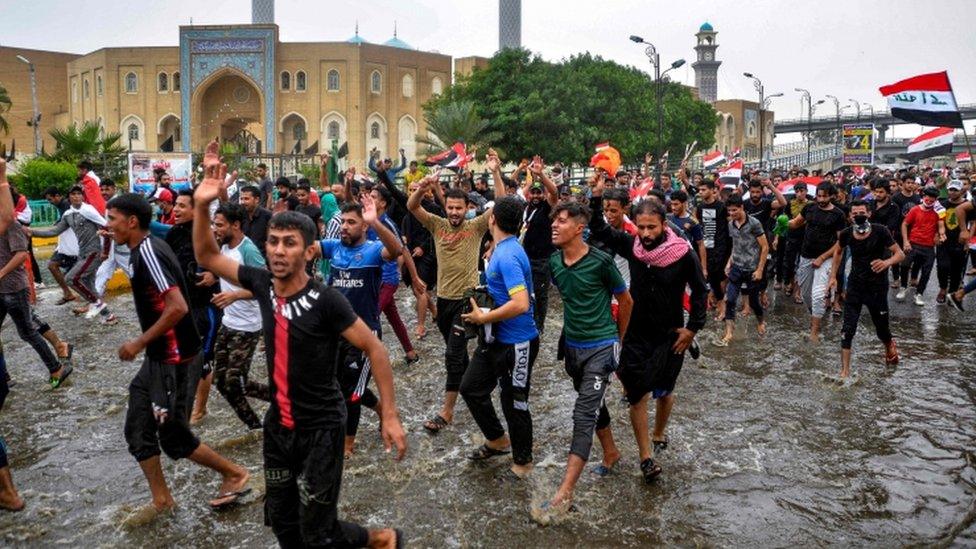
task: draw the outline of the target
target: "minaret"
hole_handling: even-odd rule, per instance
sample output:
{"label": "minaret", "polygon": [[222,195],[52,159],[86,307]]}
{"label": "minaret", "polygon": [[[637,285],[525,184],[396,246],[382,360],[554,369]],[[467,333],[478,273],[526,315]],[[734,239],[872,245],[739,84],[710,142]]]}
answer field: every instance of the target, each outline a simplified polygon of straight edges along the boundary
{"label": "minaret", "polygon": [[274,24],[274,0],[252,0],[252,24]]}
{"label": "minaret", "polygon": [[697,44],[694,48],[697,54],[697,59],[692,65],[695,72],[695,83],[700,100],[712,103],[717,100],[717,74],[721,61],[716,60],[715,52],[718,46],[716,40],[717,33],[709,23],[705,22],[700,28],[699,32],[695,35],[697,39]]}
{"label": "minaret", "polygon": [[506,48],[521,48],[521,0],[499,0],[499,50]]}

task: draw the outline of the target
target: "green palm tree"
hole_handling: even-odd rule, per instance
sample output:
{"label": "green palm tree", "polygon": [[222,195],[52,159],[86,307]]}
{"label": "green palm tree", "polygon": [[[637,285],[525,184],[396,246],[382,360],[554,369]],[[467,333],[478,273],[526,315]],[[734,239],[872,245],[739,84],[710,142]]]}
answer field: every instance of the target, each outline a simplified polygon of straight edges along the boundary
{"label": "green palm tree", "polygon": [[460,100],[455,102],[442,103],[425,110],[424,118],[428,132],[428,136],[418,136],[416,139],[418,143],[426,145],[433,150],[441,150],[456,142],[464,142],[469,148],[476,147],[481,150],[486,150],[489,145],[502,137],[499,132],[489,130],[490,122],[482,118],[477,114],[474,103],[470,101]]}
{"label": "green palm tree", "polygon": [[56,150],[52,157],[59,160],[76,161],[97,156],[108,157],[119,157],[126,151],[120,144],[121,134],[116,132],[106,134],[97,122],[89,121],[79,127],[76,123],[64,129],[56,128],[49,131],[56,143]]}
{"label": "green palm tree", "polygon": [[9,134],[9,123],[4,114],[10,110],[12,103],[8,91],[2,86],[0,86],[0,130],[5,134]]}

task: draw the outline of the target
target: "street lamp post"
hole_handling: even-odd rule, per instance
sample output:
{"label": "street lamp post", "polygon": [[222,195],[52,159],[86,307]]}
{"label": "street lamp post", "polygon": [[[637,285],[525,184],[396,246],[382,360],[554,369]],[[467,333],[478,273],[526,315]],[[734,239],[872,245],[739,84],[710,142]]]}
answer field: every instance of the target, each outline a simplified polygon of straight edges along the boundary
{"label": "street lamp post", "polygon": [[660,163],[663,153],[662,149],[663,145],[663,97],[664,99],[662,77],[668,72],[685,64],[685,59],[680,59],[676,61],[662,74],[660,71],[660,62],[659,55],[654,45],[645,41],[642,37],[631,35],[630,40],[636,43],[646,45],[645,52],[651,63],[654,68],[654,72],[655,90],[657,102],[657,148],[655,156],[657,161],[655,164],[655,180],[657,185],[660,186],[661,176],[661,170]]}
{"label": "street lamp post", "polygon": [[874,110],[872,105],[871,104],[867,104],[864,106],[866,106],[870,113],[870,116],[873,123],[874,115]]}
{"label": "street lamp post", "polygon": [[29,70],[31,90],[33,114],[31,124],[33,131],[35,151],[35,155],[40,155],[42,149],[39,125],[40,115],[37,94],[35,68],[34,64],[28,59],[21,55],[16,55],[18,60],[28,65]]}
{"label": "street lamp post", "polygon": [[856,111],[857,113],[856,118],[859,122],[860,119],[861,111],[861,103],[854,99],[848,99],[855,105]]}
{"label": "street lamp post", "polygon": [[764,127],[763,114],[765,102],[764,89],[763,85],[760,79],[754,76],[752,73],[744,72],[744,76],[753,80],[754,86],[759,95],[759,167],[762,171],[764,156]]}
{"label": "street lamp post", "polygon": [[837,131],[837,135],[835,138],[839,144],[841,137],[841,131],[840,113],[841,109],[839,99],[832,95],[826,95],[826,97],[830,99],[834,102],[835,106]]}

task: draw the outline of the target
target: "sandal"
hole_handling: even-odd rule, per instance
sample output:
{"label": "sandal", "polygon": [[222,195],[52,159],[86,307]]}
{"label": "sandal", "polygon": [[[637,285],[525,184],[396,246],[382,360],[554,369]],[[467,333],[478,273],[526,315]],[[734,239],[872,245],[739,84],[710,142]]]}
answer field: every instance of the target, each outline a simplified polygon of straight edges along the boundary
{"label": "sandal", "polygon": [[63,361],[70,361],[73,355],[74,345],[71,343],[67,343],[67,354],[64,356],[59,356],[58,358]]}
{"label": "sandal", "polygon": [[219,493],[215,498],[210,501],[210,507],[214,510],[221,510],[238,503],[241,498],[251,492],[251,488],[246,488],[236,491]]}
{"label": "sandal", "polygon": [[652,440],[654,452],[656,454],[663,451],[667,449],[669,442],[669,436],[666,435],[664,440]]}
{"label": "sandal", "polygon": [[602,463],[600,463],[591,469],[592,473],[602,478],[604,478],[611,475],[614,471],[615,466],[611,466],[609,467]]}
{"label": "sandal", "polygon": [[653,459],[649,458],[641,462],[640,467],[644,480],[645,484],[652,484],[662,472],[662,468],[655,463]]}
{"label": "sandal", "polygon": [[56,305],[63,305],[69,302],[77,300],[77,296],[73,296],[69,298],[62,296],[56,303]]}
{"label": "sandal", "polygon": [[467,456],[469,460],[476,461],[483,461],[491,458],[509,454],[512,450],[510,448],[502,450],[497,450],[489,447],[485,444],[483,444]]}
{"label": "sandal", "polygon": [[51,377],[49,381],[50,384],[53,389],[56,389],[63,385],[73,371],[73,368],[69,362],[63,366],[61,375],[57,378]]}
{"label": "sandal", "polygon": [[434,417],[428,420],[423,424],[423,428],[430,434],[436,434],[446,427],[450,424],[448,421],[438,414],[437,413]]}

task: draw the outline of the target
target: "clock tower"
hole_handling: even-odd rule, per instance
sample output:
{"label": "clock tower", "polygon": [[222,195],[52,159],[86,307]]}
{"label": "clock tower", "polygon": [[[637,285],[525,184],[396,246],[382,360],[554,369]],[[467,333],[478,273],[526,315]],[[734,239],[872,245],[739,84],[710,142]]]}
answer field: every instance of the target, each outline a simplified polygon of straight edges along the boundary
{"label": "clock tower", "polygon": [[692,65],[695,72],[695,82],[700,100],[712,103],[717,100],[717,74],[721,61],[716,60],[715,55],[717,47],[716,38],[717,33],[709,23],[705,22],[700,28],[696,35],[697,41],[695,48],[697,55],[697,59]]}

